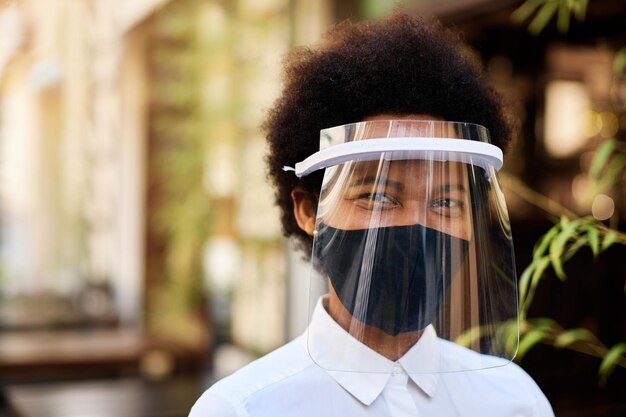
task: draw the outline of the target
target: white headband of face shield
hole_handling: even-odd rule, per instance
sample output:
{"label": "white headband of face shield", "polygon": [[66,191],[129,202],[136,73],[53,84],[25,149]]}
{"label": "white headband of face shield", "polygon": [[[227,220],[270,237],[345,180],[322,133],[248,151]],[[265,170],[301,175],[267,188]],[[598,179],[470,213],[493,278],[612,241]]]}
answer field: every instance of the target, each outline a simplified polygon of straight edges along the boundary
{"label": "white headband of face shield", "polygon": [[491,144],[468,139],[411,137],[391,137],[389,138],[375,138],[342,143],[325,148],[313,154],[302,161],[295,164],[295,167],[283,167],[284,171],[295,171],[296,177],[303,177],[317,170],[333,166],[349,161],[362,161],[379,160],[383,154],[386,160],[425,159],[439,161],[450,161],[461,162],[482,167],[489,173],[489,167],[499,171],[503,163],[503,153],[501,149]]}

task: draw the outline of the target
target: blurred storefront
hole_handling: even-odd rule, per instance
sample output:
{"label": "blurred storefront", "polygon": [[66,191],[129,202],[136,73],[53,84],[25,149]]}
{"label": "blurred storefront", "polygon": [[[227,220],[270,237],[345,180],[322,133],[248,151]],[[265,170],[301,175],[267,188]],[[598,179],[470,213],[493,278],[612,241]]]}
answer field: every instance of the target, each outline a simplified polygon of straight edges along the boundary
{"label": "blurred storefront", "polygon": [[225,351],[222,372],[277,346],[302,331],[307,322],[306,307],[288,294],[302,294],[306,279],[299,271],[300,263],[281,238],[272,192],[264,178],[264,140],[258,128],[279,87],[281,56],[293,46],[316,40],[333,19],[332,3],[280,0],[229,2],[192,0],[74,1],[0,1],[0,239],[1,245],[0,314],[2,382],[51,380],[139,374],[168,374],[181,367],[201,369],[213,346],[239,346],[232,366]]}
{"label": "blurred storefront", "polygon": [[[122,1],[32,1],[0,2],[0,103],[1,241],[0,324],[3,334],[0,350],[3,381],[66,378],[116,374],[137,373],[146,354],[156,347],[145,326],[147,309],[146,260],[146,168],[148,157],[148,86],[146,46],[150,40],[154,15],[168,3],[162,0]],[[169,346],[170,340],[156,344]],[[207,343],[194,346],[195,351]]]}
{"label": "blurred storefront", "polygon": [[1,75],[2,125],[2,292],[9,300],[50,295],[52,299],[40,301],[55,304],[54,297],[75,296],[77,317],[71,318],[69,311],[50,312],[51,316],[39,318],[8,314],[2,316],[3,324],[10,326],[40,325],[39,320],[59,321],[88,319],[117,320],[126,325],[140,325],[142,318],[143,267],[144,195],[145,113],[142,100],[145,81],[140,62],[143,51],[137,41],[143,19],[164,1],[134,2],[134,8],[127,2],[69,2],[61,0],[42,3],[37,1],[5,2],[3,10],[3,39],[15,39],[13,51],[4,61]]}

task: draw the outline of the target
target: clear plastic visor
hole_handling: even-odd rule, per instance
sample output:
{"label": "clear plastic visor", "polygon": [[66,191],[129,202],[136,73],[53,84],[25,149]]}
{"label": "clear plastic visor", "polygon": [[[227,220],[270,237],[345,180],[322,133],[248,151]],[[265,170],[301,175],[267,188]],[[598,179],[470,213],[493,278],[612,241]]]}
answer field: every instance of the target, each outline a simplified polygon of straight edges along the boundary
{"label": "clear plastic visor", "polygon": [[307,336],[307,349],[312,359],[323,368],[333,371],[389,373],[399,364],[409,374],[467,371],[504,365],[511,360],[517,345],[517,328],[509,324],[517,322],[517,298],[513,250],[508,217],[494,167],[485,166],[484,159],[473,163],[473,156],[446,158],[446,151],[426,152],[415,154],[399,152],[381,152],[376,160],[350,161],[326,168],[319,200],[313,246],[310,306],[319,310],[312,317]]}

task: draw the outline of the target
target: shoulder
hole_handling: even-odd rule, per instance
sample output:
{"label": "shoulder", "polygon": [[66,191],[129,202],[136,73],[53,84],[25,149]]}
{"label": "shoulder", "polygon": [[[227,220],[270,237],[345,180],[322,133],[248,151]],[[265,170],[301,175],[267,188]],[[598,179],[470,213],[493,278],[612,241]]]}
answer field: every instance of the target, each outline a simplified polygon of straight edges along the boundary
{"label": "shoulder", "polygon": [[248,408],[261,393],[265,399],[273,395],[279,397],[295,389],[293,381],[300,381],[316,369],[304,348],[301,338],[297,338],[293,341],[251,363],[229,376],[219,381],[209,388],[198,400],[192,409],[189,417],[210,417],[214,416],[227,417],[240,417],[249,415]]}
{"label": "shoulder", "polygon": [[487,355],[483,355],[447,341],[443,341],[445,347],[447,359],[454,361],[462,361],[465,365],[469,364],[476,371],[457,373],[451,373],[443,378],[452,385],[460,384],[467,385],[461,389],[472,391],[477,398],[489,398],[489,404],[491,408],[500,410],[500,415],[510,415],[509,411],[515,411],[512,415],[546,417],[553,417],[554,414],[548,400],[535,381],[518,365],[513,362]]}
{"label": "shoulder", "polygon": [[237,417],[246,415],[245,411],[238,404],[234,403],[223,397],[213,392],[209,389],[202,394],[202,395],[196,402],[190,411],[189,417]]}
{"label": "shoulder", "polygon": [[[551,405],[545,395],[535,381],[519,366],[515,362],[511,362],[506,365],[480,371],[501,384],[507,384],[509,388],[508,390],[511,396],[517,398],[519,402],[529,407],[532,411],[532,416],[545,417],[553,417],[554,415]],[[498,387],[501,391],[502,386]]]}

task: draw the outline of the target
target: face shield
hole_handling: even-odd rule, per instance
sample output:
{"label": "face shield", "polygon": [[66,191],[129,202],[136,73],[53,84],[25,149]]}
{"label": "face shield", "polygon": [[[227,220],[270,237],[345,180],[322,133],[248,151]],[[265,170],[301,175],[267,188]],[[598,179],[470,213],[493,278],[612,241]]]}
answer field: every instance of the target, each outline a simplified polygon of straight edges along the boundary
{"label": "face shield", "polygon": [[367,350],[371,349],[400,362],[407,373],[457,372],[501,366],[510,361],[500,329],[503,324],[517,319],[517,299],[513,249],[509,221],[497,174],[502,164],[502,150],[490,144],[488,131],[482,126],[455,122],[395,120],[391,121],[368,121],[321,130],[320,151],[295,166],[296,175],[302,176],[319,169],[325,170],[318,206],[313,244],[310,307],[318,303],[320,293],[328,293],[322,299],[326,310],[338,325],[352,336],[350,343],[339,343],[332,346],[333,361],[327,359],[328,346],[319,346],[319,340],[309,332],[307,336],[307,349],[314,362],[330,371],[385,373],[391,370],[387,362],[368,360]]}

